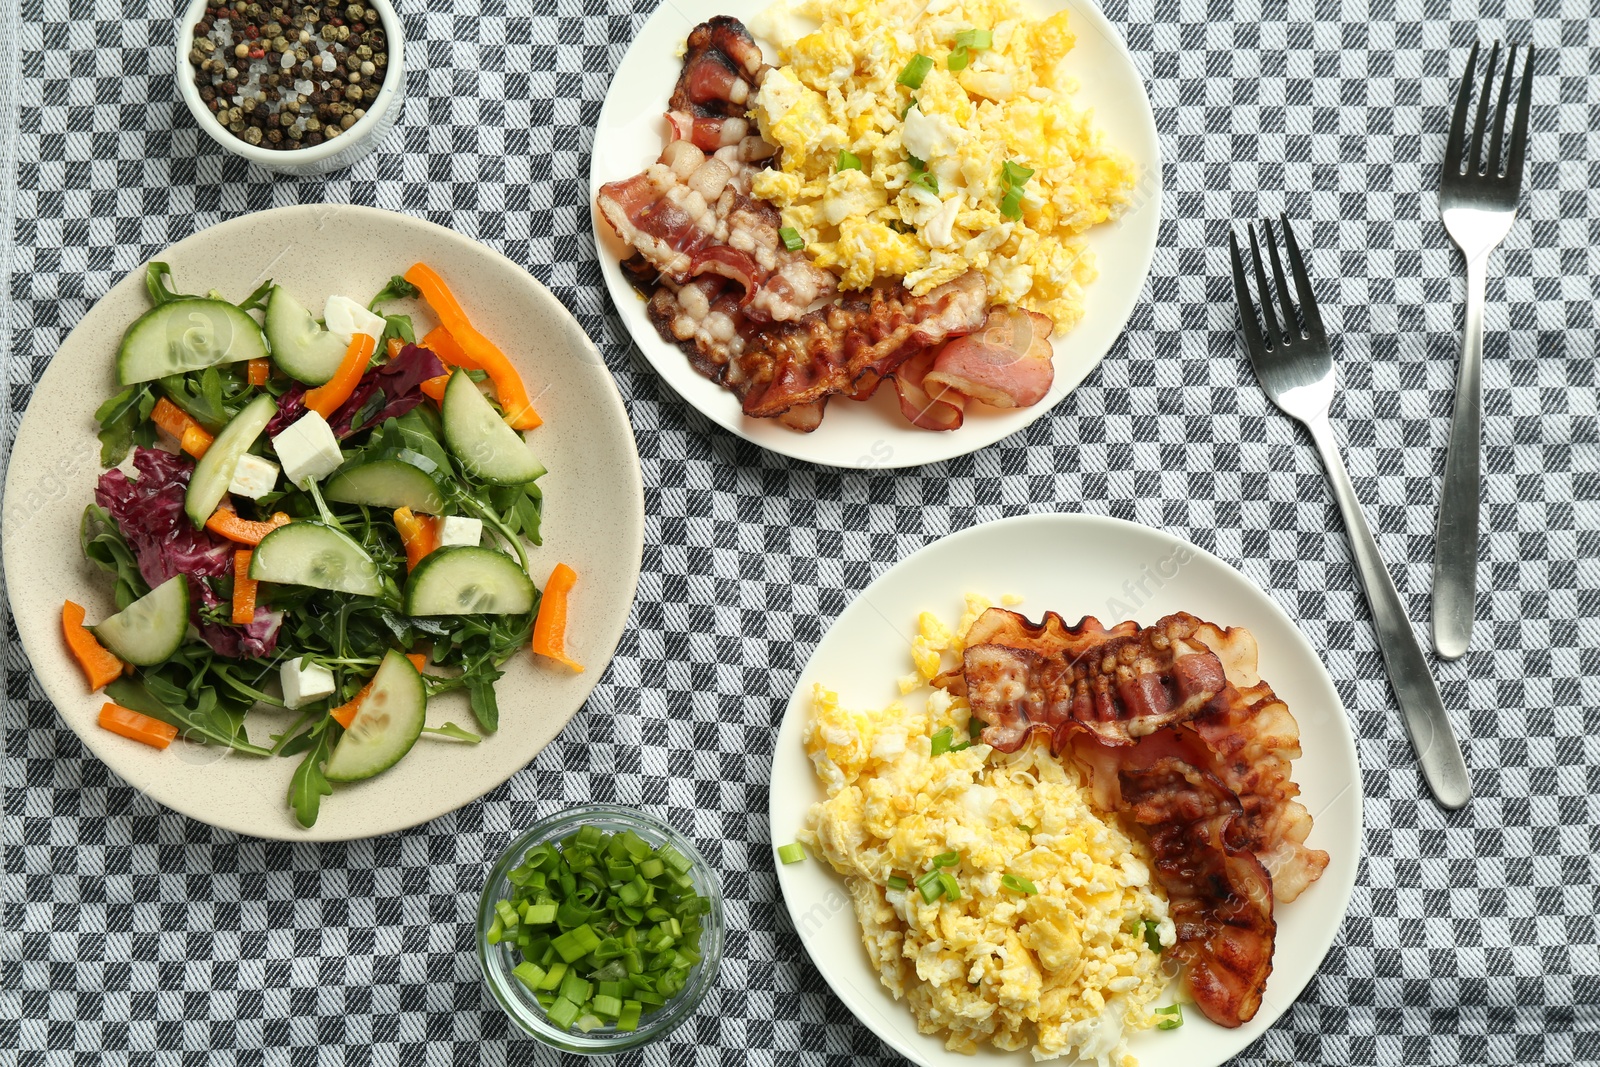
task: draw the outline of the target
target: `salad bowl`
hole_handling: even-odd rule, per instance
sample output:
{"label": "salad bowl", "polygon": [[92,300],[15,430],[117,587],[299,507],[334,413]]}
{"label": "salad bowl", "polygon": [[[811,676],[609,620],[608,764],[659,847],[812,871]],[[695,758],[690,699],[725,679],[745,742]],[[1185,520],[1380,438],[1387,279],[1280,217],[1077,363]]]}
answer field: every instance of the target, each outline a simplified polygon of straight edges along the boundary
{"label": "salad bowl", "polygon": [[[476,744],[425,735],[398,764],[371,778],[338,787],[310,828],[302,828],[286,800],[297,760],[254,756],[217,745],[177,742],[163,750],[136,743],[96,725],[106,694],[91,691],[62,637],[62,602],[75,601],[100,621],[115,611],[110,576],[84,558],[79,527],[102,471],[95,409],[118,390],[115,363],[123,333],[148,307],[144,266],[112,287],[69,334],[33,391],[14,443],[3,502],[3,559],[6,584],[21,646],[43,691],[87,747],[115,773],[159,803],[218,828],[267,838],[333,840],[373,836],[412,826],[469,804],[525,766],[573,718],[604,673],[628,618],[640,569],[643,531],[643,492],[638,456],[622,399],[597,350],[561,303],[520,266],[477,243],[437,225],[375,208],[308,204],[235,218],[195,234],[159,254],[177,286],[239,302],[270,278],[319,306],[331,294],[369,295],[418,262],[445,276],[480,330],[502,347],[526,384],[543,422],[526,440],[544,466],[542,544],[529,547],[528,574],[541,587],[558,563],[577,571],[566,627],[566,650],[583,671],[522,651],[501,666],[498,729]],[[298,715],[263,704],[245,716],[251,742],[269,748]],[[427,702],[427,726],[475,721],[464,691],[439,693]],[[434,325],[429,306],[418,299],[384,309],[411,314],[419,336]]]}

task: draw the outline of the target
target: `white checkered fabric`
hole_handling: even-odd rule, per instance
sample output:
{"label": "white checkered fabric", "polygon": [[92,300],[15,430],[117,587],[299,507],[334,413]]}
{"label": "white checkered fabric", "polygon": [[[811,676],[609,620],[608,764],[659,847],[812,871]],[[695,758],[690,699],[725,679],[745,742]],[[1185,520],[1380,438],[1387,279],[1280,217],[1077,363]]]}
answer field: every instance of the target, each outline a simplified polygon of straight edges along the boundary
{"label": "white checkered fabric", "polygon": [[[226,156],[194,126],[171,80],[174,0],[21,0],[0,10],[1,449],[7,450],[35,382],[67,331],[116,280],[173,241],[237,214],[292,202],[371,204],[435,220],[503,252],[552,288],[600,345],[627,401],[643,459],[648,517],[643,579],[627,637],[587,708],[533,764],[479,802],[412,832],[344,845],[269,844],[213,830],[156,806],[92,759],[41,694],[5,617],[0,964],[0,1046],[6,1062],[273,1065],[552,1063],[557,1059],[514,1035],[479,983],[470,919],[487,861],[530,819],[591,798],[642,806],[690,832],[723,874],[730,931],[719,987],[667,1045],[621,1058],[624,1064],[892,1064],[898,1059],[846,1013],[806,958],[776,892],[765,814],[774,728],[800,664],[855,591],[915,547],[976,522],[1030,511],[1089,510],[1163,527],[1224,557],[1269,590],[1320,650],[1357,725],[1366,801],[1365,856],[1352,909],[1314,983],[1238,1064],[1600,1064],[1600,436],[1596,422],[1596,305],[1600,279],[1600,10],[1585,0],[1504,3],[1344,0],[1297,3],[1107,0],[1150,88],[1164,156],[1165,215],[1146,297],[1097,373],[1031,429],[974,455],[922,470],[840,474],[764,454],[685,408],[633,351],[600,284],[585,194],[592,131],[609,79],[653,0],[404,0],[409,91],[401,124],[381,152],[319,181],[271,177]],[[1286,211],[1296,222],[1337,348],[1343,388],[1333,414],[1357,488],[1420,631],[1428,608],[1433,523],[1455,372],[1463,269],[1439,222],[1434,190],[1454,86],[1472,42],[1502,37],[1539,48],[1522,214],[1494,263],[1489,286],[1482,561],[1475,651],[1438,671],[1478,792],[1466,810],[1447,815],[1427,800],[1391,699],[1335,507],[1310,443],[1254,386],[1237,339],[1226,243],[1235,220]]]}

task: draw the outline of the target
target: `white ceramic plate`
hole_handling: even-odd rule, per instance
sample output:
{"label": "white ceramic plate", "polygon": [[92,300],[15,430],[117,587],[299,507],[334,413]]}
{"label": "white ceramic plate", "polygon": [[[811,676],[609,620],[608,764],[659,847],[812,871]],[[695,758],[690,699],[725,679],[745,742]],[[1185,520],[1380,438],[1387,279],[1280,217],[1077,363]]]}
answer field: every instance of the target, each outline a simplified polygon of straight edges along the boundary
{"label": "white ceramic plate", "polygon": [[[1223,561],[1166,533],[1110,518],[1081,515],[1034,515],[982,525],[940,540],[916,552],[880,577],[851,603],[822,640],[798,680],[776,742],[770,796],[771,832],[775,843],[793,841],[811,805],[824,797],[801,742],[813,682],[835,688],[845,706],[880,707],[899,697],[895,679],[910,670],[909,643],[918,612],[931,609],[952,624],[960,616],[965,593],[981,593],[997,603],[1007,593],[1026,598],[1016,609],[1036,620],[1048,609],[1072,620],[1089,613],[1108,623],[1130,616],[1145,624],[1182,609],[1219,624],[1247,627],[1259,641],[1261,673],[1299,720],[1305,756],[1295,763],[1295,775],[1316,824],[1308,843],[1331,853],[1329,869],[1298,900],[1276,908],[1278,932],[1274,966],[1259,1014],[1241,1028],[1229,1031],[1188,1010],[1181,1031],[1137,1034],[1129,1046],[1143,1067],[1211,1067],[1226,1062],[1266,1030],[1300,994],[1322,961],[1342,921],[1356,881],[1361,833],[1361,786],[1353,735],[1335,689],[1313,648],[1269,597]],[[918,1033],[908,1007],[893,1000],[868,961],[841,878],[815,856],[794,865],[777,864],[778,879],[793,922],[814,963],[846,1006],[885,1043],[923,1067],[971,1065],[975,1058],[945,1051],[942,1039]],[[976,1062],[1032,1063],[1029,1052],[1006,1053],[985,1047]]]}
{"label": "white ceramic plate", "polygon": [[[83,560],[78,541],[79,520],[101,472],[93,411],[114,389],[113,357],[124,329],[148,306],[142,267],[113,287],[68,336],[34,392],[14,444],[4,495],[3,534],[7,587],[23,649],[49,698],[88,747],[125,781],[186,816],[240,833],[287,839],[351,839],[403,829],[463,806],[493,788],[529,762],[575,714],[606,669],[629,613],[642,560],[643,486],[632,432],[614,381],[580,326],[549,292],[517,264],[457,233],[408,216],[367,208],[321,205],[283,208],[233,219],[190,237],[161,253],[181,291],[217,290],[240,300],[264,277],[280,281],[315,311],[334,292],[364,300],[416,261],[426,261],[443,275],[484,334],[497,341],[522,372],[545,423],[528,437],[545,465],[543,547],[530,549],[534,580],[542,585],[558,560],[578,570],[568,634],[571,652],[588,669],[579,675],[520,655],[509,661],[499,686],[500,730],[475,747],[424,737],[396,767],[366,782],[334,787],[313,829],[301,829],[284,801],[296,760],[251,758],[224,749],[179,743],[162,752],[111,734],[95,724],[104,697],[90,693],[59,632],[63,600],[84,604],[92,622],[112,613],[110,576]],[[428,723],[473,723],[464,695],[458,691],[430,702]],[[258,743],[284,728],[286,713],[263,708],[249,715],[248,730]],[[435,320],[418,304],[412,312],[419,334]]]}
{"label": "white ceramic plate", "polygon": [[1074,100],[1093,109],[1097,125],[1134,161],[1137,177],[1133,205],[1118,222],[1092,229],[1085,239],[1097,258],[1100,276],[1087,290],[1085,317],[1073,331],[1055,340],[1055,381],[1049,395],[1031,408],[1005,412],[974,404],[960,430],[945,432],[922,431],[905,422],[891,388],[881,389],[869,403],[831,402],[821,427],[810,435],[788,430],[774,420],[745,418],[735,396],[695,372],[682,351],[662,340],[646,317],[645,305],[618,268],[628,251],[592,205],[601,184],[636,174],[657,157],[664,146],[666,104],[682,66],[677,51],[692,26],[719,13],[750,19],[767,5],[761,0],[677,0],[659,5],[628,50],[607,95],[597,126],[590,178],[590,200],[600,263],[613,301],[636,344],[661,377],[698,410],[729,431],[779,454],[830,466],[870,469],[928,464],[975,451],[1020,430],[1044,415],[1097,366],[1126,323],[1146,279],[1155,245],[1160,208],[1160,170],[1156,127],[1144,87],[1120,36],[1092,0],[1023,0],[1027,9],[1043,13],[1067,8],[1077,41],[1065,64],[1082,85]]}

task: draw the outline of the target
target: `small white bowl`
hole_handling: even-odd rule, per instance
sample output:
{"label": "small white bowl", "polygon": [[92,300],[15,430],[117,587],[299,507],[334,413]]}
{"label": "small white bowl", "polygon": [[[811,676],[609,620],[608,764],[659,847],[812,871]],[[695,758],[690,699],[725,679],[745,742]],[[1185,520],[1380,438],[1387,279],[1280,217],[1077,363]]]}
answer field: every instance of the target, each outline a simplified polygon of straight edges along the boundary
{"label": "small white bowl", "polygon": [[180,94],[203,131],[226,150],[268,170],[307,177],[350,166],[373,150],[393,128],[401,112],[404,94],[403,25],[390,0],[362,0],[379,12],[388,45],[388,61],[380,91],[361,119],[338,136],[319,145],[283,150],[250,145],[224,127],[202,101],[189,58],[194,39],[193,29],[202,17],[208,0],[191,0],[178,26],[176,52],[176,78]]}

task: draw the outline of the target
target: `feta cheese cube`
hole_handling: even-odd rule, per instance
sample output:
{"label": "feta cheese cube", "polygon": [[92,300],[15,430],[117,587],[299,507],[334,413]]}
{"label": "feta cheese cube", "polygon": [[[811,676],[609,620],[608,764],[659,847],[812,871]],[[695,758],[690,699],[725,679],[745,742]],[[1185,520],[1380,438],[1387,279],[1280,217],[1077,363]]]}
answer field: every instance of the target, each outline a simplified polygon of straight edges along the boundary
{"label": "feta cheese cube", "polygon": [[319,665],[305,663],[303,656],[283,663],[279,671],[284,702],[291,709],[296,709],[316,700],[331,696],[335,691],[335,680],[331,671]]}
{"label": "feta cheese cube", "polygon": [[254,499],[258,499],[274,490],[279,473],[279,467],[270,461],[249,452],[240,457],[229,486],[230,493]]}
{"label": "feta cheese cube", "polygon": [[318,412],[308,412],[280,434],[272,438],[273,448],[283,466],[284,475],[292,484],[304,488],[310,481],[324,478],[342,465],[343,459],[337,439],[327,422]]}
{"label": "feta cheese cube", "polygon": [[357,334],[366,334],[376,341],[381,337],[386,325],[384,318],[370,311],[366,307],[347,297],[335,295],[328,298],[325,304],[323,316],[326,328],[348,346]]}
{"label": "feta cheese cube", "polygon": [[479,545],[482,537],[482,521],[476,518],[456,516],[445,516],[441,522],[439,532],[439,547],[456,546],[466,546],[475,547]]}

